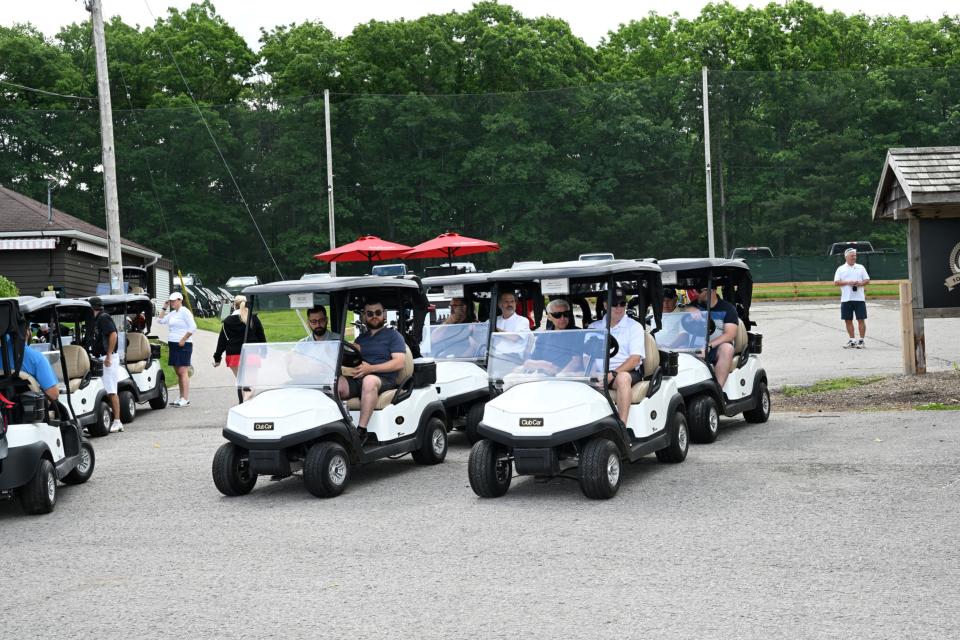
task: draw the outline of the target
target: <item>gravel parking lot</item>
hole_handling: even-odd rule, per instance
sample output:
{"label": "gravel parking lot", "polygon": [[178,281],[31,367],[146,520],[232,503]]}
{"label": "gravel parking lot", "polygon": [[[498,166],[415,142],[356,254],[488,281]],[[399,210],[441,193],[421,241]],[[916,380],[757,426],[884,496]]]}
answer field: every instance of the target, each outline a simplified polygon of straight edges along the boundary
{"label": "gravel parking lot", "polygon": [[[468,445],[460,433],[452,433],[447,461],[438,467],[420,468],[407,458],[360,469],[344,496],[329,501],[311,498],[298,477],[274,483],[262,478],[251,496],[224,499],[212,485],[210,465],[227,409],[237,400],[228,387],[230,371],[209,368],[205,335],[197,349],[197,375],[190,409],[144,410],[127,432],[96,440],[97,470],[88,485],[63,488],[54,514],[25,518],[14,503],[1,503],[3,638],[258,637],[433,637],[954,638],[960,633],[960,615],[953,603],[960,586],[960,562],[955,551],[960,485],[957,424],[960,412],[777,414],[764,426],[727,419],[716,444],[692,447],[685,464],[661,466],[652,456],[628,468],[618,497],[605,503],[585,500],[575,482],[518,480],[502,500],[479,500],[468,487],[466,468]],[[765,334],[765,364],[775,384],[829,377],[837,361],[898,369],[899,357],[878,346],[859,352],[844,352],[828,320],[803,305],[758,305],[756,315]],[[797,348],[780,344],[795,337],[810,353],[782,358]],[[824,334],[808,339],[799,335],[819,322]],[[811,363],[830,340],[827,363]],[[944,339],[943,360],[958,347]]]}

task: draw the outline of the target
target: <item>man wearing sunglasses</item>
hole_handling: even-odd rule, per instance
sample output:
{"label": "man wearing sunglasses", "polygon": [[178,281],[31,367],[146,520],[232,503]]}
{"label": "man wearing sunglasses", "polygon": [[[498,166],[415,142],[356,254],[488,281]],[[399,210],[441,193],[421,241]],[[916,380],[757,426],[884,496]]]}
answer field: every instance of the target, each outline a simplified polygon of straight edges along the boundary
{"label": "man wearing sunglasses", "polygon": [[734,353],[734,346],[739,326],[739,318],[736,308],[730,302],[720,299],[715,289],[709,289],[706,282],[700,282],[697,288],[697,301],[694,305],[701,310],[706,310],[708,300],[710,316],[717,325],[722,324],[722,333],[710,339],[704,353],[705,358],[714,368],[718,383],[722,389],[732,368]]}
{"label": "man wearing sunglasses", "polygon": [[307,319],[311,334],[299,340],[302,342],[321,341],[339,341],[341,338],[340,334],[328,330],[328,318],[325,307],[321,306],[317,306],[307,310]]}
{"label": "man wearing sunglasses", "polygon": [[353,377],[349,378],[341,376],[338,383],[338,391],[341,399],[359,397],[361,406],[358,424],[358,430],[362,436],[366,435],[366,428],[375,408],[379,394],[395,388],[398,373],[405,365],[406,345],[400,333],[390,327],[385,326],[386,318],[384,306],[378,301],[370,301],[365,304],[363,311],[364,319],[367,331],[356,338],[354,344],[360,351],[362,362],[354,370]]}
{"label": "man wearing sunglasses", "polygon": [[[626,315],[626,296],[623,290],[615,289],[613,299],[613,306],[610,312],[610,334],[617,340],[619,347],[617,354],[610,358],[607,378],[608,386],[615,390],[618,413],[622,421],[626,424],[630,410],[632,386],[642,380],[642,366],[645,355],[645,331],[642,325]],[[602,318],[590,324],[589,329],[606,329],[606,319]]]}

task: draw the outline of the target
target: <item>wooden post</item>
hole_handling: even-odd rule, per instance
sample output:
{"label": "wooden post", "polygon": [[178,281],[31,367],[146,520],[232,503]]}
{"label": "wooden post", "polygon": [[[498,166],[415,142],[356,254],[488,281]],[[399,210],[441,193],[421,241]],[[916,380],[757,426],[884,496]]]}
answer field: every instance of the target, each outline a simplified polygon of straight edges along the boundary
{"label": "wooden post", "polygon": [[905,374],[912,375],[917,374],[914,354],[914,340],[913,311],[911,285],[909,281],[899,283],[900,315],[902,356]]}
{"label": "wooden post", "polygon": [[923,299],[923,288],[921,266],[920,237],[920,219],[915,216],[910,216],[908,220],[908,260],[910,284],[912,289],[911,296],[913,335],[912,337],[914,368],[916,374],[926,374]]}

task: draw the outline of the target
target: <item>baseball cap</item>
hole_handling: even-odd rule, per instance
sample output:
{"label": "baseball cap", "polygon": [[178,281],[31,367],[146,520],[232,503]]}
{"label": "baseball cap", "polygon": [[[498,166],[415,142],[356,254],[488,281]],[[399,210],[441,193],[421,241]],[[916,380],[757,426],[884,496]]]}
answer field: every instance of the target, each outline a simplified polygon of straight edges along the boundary
{"label": "baseball cap", "polygon": [[844,256],[857,253],[857,250],[854,248],[849,248],[844,251]]}
{"label": "baseball cap", "polygon": [[103,309],[103,304],[101,298],[97,296],[89,297],[89,302],[92,309],[97,310]]}
{"label": "baseball cap", "polygon": [[183,301],[183,295],[179,292],[175,292],[171,293],[168,299],[168,300],[172,301],[177,300]]}
{"label": "baseball cap", "polygon": [[676,289],[672,287],[665,287],[664,290],[664,297],[668,299],[676,299],[677,295]]}
{"label": "baseball cap", "polygon": [[622,302],[626,302],[626,295],[623,289],[619,288],[613,289],[613,299],[614,303]]}

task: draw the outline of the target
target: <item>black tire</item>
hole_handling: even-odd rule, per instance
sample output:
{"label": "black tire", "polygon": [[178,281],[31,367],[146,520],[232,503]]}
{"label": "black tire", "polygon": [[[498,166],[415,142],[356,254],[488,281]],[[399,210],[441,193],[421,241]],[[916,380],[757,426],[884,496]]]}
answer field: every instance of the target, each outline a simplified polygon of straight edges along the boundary
{"label": "black tire", "polygon": [[123,390],[119,392],[120,418],[122,423],[126,424],[131,423],[136,419],[136,399],[132,391],[128,390]]}
{"label": "black tire", "polygon": [[717,404],[712,396],[704,394],[694,397],[690,402],[688,408],[690,439],[696,443],[707,444],[715,441],[718,435],[719,423],[719,414]]}
{"label": "black tire", "polygon": [[761,381],[758,386],[757,398],[758,402],[756,407],[743,413],[745,420],[751,423],[765,423],[769,419],[771,408],[771,402],[768,388],[765,381]]}
{"label": "black tire", "polygon": [[608,499],[616,495],[619,488],[622,474],[621,457],[619,449],[610,439],[599,437],[588,441],[580,456],[579,467],[579,478],[581,489],[585,496],[591,499]]}
{"label": "black tire", "polygon": [[468,467],[469,482],[473,490],[478,497],[490,498],[501,497],[508,491],[512,478],[512,463],[507,456],[506,450],[490,440],[482,439],[473,445],[469,456]]}
{"label": "black tire", "polygon": [[340,444],[330,441],[321,441],[311,446],[304,461],[303,472],[304,481],[310,493],[317,497],[326,498],[338,496],[343,492],[349,482],[351,473],[351,466],[349,457],[345,449]]}
{"label": "black tire", "polygon": [[668,430],[670,435],[671,444],[660,450],[656,451],[656,456],[660,462],[669,463],[679,463],[684,461],[687,455],[689,447],[689,434],[686,416],[680,408],[674,413],[673,418],[668,426]]}
{"label": "black tire", "polygon": [[73,485],[82,484],[88,481],[93,473],[95,465],[95,455],[93,447],[86,439],[81,439],[80,460],[75,468],[62,479],[64,483]]}
{"label": "black tire", "polygon": [[465,433],[471,445],[475,444],[480,438],[478,431],[478,427],[483,417],[484,412],[485,402],[476,402],[470,406],[467,412],[465,424]]}
{"label": "black tire", "polygon": [[232,497],[248,494],[253,488],[256,483],[258,476],[249,470],[249,460],[246,456],[247,451],[231,443],[224,443],[217,451],[213,459],[212,470],[213,479],[217,488],[223,495]]}
{"label": "black tire", "polygon": [[432,417],[427,423],[424,443],[421,449],[412,452],[412,457],[417,464],[424,465],[433,465],[438,464],[444,461],[447,451],[447,429],[444,421],[436,417]]}
{"label": "black tire", "polygon": [[110,426],[112,422],[112,409],[106,399],[102,399],[99,403],[96,412],[96,420],[87,426],[87,431],[90,436],[95,437],[102,437],[107,436],[110,432]]}
{"label": "black tire", "polygon": [[52,512],[56,504],[57,479],[54,464],[46,458],[42,458],[34,475],[18,492],[21,506],[25,513],[33,515],[46,514]]}
{"label": "black tire", "polygon": [[161,372],[158,376],[157,386],[159,390],[158,394],[149,401],[149,405],[153,410],[166,409],[168,402],[168,390],[165,384],[165,377]]}

